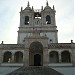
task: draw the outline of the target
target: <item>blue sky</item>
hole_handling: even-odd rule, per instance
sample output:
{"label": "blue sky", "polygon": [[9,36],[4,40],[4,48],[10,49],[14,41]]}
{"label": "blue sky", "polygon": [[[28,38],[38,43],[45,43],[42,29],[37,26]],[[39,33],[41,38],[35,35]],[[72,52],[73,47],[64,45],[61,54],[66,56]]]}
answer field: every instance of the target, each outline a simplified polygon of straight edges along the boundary
{"label": "blue sky", "polygon": [[[20,21],[20,14],[19,14],[21,6],[23,7],[23,9],[27,6],[27,2],[29,1],[30,3],[31,8],[33,5],[34,9],[41,9],[41,6],[44,6],[45,8],[46,4],[46,0],[5,0],[0,0],[0,42],[3,41],[4,41],[5,44],[10,44],[17,43],[17,39],[18,33],[17,33]],[[56,12],[56,23],[58,31],[58,42],[61,43],[70,43],[71,40],[74,40],[75,42],[74,37],[74,0],[48,0],[48,2],[51,8],[54,4]]]}

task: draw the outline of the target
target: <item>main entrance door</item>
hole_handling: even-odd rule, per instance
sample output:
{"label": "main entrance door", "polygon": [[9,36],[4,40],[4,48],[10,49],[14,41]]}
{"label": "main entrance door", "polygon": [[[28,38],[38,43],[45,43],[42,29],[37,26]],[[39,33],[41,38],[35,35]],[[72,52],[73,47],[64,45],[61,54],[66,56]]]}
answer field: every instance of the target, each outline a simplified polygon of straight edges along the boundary
{"label": "main entrance door", "polygon": [[39,66],[43,65],[43,47],[41,43],[37,41],[34,41],[36,42],[32,42],[30,45],[29,52],[29,65],[32,66]]}
{"label": "main entrance door", "polygon": [[37,54],[35,55],[34,56],[34,66],[41,66],[41,55]]}

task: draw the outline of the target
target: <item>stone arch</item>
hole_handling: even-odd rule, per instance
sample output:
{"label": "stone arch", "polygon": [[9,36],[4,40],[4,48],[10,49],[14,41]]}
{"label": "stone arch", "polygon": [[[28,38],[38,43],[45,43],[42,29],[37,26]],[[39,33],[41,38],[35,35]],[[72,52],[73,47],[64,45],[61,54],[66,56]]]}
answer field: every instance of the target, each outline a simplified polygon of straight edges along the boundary
{"label": "stone arch", "polygon": [[8,51],[4,52],[3,58],[3,62],[11,62],[12,57],[12,53]]}
{"label": "stone arch", "polygon": [[29,16],[25,16],[25,25],[29,25]]}
{"label": "stone arch", "polygon": [[14,60],[16,63],[20,63],[23,62],[23,53],[21,51],[17,51],[14,55]]}
{"label": "stone arch", "polygon": [[50,63],[58,63],[59,61],[59,56],[57,51],[51,51],[49,54],[49,59]]}
{"label": "stone arch", "polygon": [[43,50],[43,44],[42,46],[41,42],[35,41],[36,42],[32,42],[30,45],[29,50],[38,51],[36,50],[41,51]]}
{"label": "stone arch", "polygon": [[[35,66],[35,63],[37,66],[40,66],[43,65],[43,45],[41,43],[37,41],[33,42],[30,44],[30,47],[29,47],[29,64],[30,66]],[[40,64],[36,64],[35,62],[38,62],[35,60],[35,58],[39,58],[38,60],[40,59]],[[40,57],[40,58],[39,57]]]}
{"label": "stone arch", "polygon": [[71,61],[71,53],[68,51],[63,51],[61,54],[61,61],[64,63],[70,63]]}
{"label": "stone arch", "polygon": [[46,24],[51,24],[51,19],[50,15],[47,15],[46,18]]}

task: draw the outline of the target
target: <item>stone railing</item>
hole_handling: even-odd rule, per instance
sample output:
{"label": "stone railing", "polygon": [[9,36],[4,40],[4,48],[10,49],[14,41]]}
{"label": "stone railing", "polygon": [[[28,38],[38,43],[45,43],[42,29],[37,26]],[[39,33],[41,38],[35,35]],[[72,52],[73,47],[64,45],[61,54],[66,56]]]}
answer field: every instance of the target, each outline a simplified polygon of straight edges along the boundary
{"label": "stone railing", "polygon": [[[68,49],[75,49],[75,43],[50,43],[48,46],[48,48],[55,49],[65,49],[63,48]],[[25,49],[25,46],[22,44],[0,44],[0,49]]]}
{"label": "stone railing", "polygon": [[46,31],[45,32],[53,31],[57,31],[56,28],[56,26],[41,26],[43,27],[39,26],[34,26],[36,27],[20,27],[19,31],[22,32],[33,32],[33,30],[36,31],[36,30],[42,32]]}
{"label": "stone railing", "polygon": [[48,49],[49,48],[53,49],[51,48],[55,49],[53,48],[58,49],[65,49],[63,48],[68,49],[75,49],[75,43],[71,44],[73,43],[52,43],[48,45]]}
{"label": "stone railing", "polygon": [[0,44],[0,49],[24,49],[24,45],[20,44]]}

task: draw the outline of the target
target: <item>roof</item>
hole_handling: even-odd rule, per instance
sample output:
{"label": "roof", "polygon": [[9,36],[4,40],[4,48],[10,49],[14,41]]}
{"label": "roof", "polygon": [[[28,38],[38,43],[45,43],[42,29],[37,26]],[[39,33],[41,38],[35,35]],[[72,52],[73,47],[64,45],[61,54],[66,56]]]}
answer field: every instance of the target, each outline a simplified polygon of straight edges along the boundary
{"label": "roof", "polygon": [[52,43],[48,45],[48,49],[75,49],[75,43]]}
{"label": "roof", "polygon": [[0,49],[25,49],[25,48],[23,44],[0,44]]}
{"label": "roof", "polygon": [[[49,44],[48,45],[48,49],[75,49],[75,43],[51,43]],[[0,44],[0,49],[3,49],[1,50],[6,49],[25,49],[25,45],[21,44]]]}

